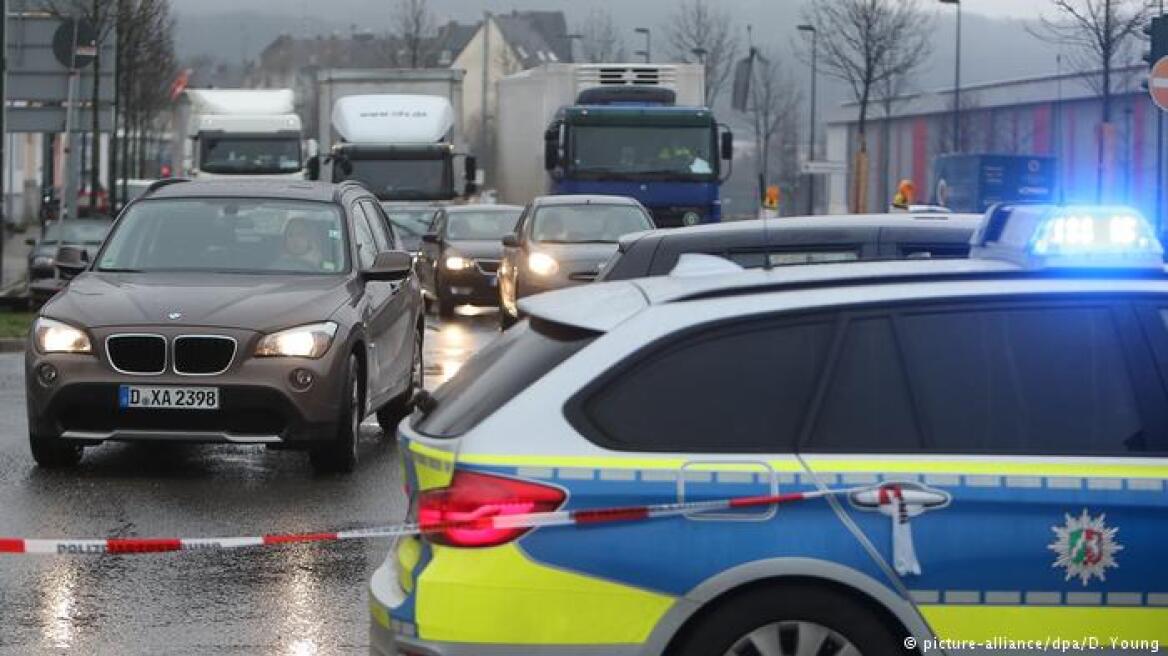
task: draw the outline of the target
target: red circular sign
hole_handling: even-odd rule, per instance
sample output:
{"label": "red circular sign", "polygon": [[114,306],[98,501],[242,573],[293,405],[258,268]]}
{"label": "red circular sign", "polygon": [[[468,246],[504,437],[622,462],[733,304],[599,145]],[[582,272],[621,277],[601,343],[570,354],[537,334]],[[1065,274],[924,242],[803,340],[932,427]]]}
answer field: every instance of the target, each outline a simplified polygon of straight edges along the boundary
{"label": "red circular sign", "polygon": [[1149,76],[1148,89],[1153,100],[1163,111],[1168,111],[1168,57],[1164,57],[1157,61],[1153,67]]}

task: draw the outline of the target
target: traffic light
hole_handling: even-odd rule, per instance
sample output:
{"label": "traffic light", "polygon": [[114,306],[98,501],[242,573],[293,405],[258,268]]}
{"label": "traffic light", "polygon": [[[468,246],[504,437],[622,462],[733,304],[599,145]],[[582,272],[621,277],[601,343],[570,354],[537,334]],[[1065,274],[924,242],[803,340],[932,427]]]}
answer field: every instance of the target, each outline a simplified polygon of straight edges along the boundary
{"label": "traffic light", "polygon": [[1143,58],[1150,68],[1160,60],[1168,55],[1168,15],[1162,15],[1153,18],[1144,29],[1144,33],[1149,37],[1150,48]]}

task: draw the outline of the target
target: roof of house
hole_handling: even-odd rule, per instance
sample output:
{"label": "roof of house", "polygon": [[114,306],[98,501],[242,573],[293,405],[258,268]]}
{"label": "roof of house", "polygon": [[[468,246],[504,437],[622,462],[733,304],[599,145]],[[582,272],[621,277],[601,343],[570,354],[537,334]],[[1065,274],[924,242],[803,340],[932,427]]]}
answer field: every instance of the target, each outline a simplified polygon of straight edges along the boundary
{"label": "roof of house", "polygon": [[509,14],[501,14],[494,17],[495,22],[525,69],[549,63],[572,62],[571,43],[567,36],[568,32],[567,23],[563,13],[556,11],[514,11]]}

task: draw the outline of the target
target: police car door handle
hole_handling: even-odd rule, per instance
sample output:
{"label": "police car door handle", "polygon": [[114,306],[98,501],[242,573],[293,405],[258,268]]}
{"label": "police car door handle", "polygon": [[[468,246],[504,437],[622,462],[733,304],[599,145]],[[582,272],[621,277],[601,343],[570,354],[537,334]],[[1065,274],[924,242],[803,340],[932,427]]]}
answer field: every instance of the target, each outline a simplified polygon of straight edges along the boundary
{"label": "police car door handle", "polygon": [[920,575],[922,571],[915,549],[910,520],[930,510],[945,508],[952,500],[948,493],[921,485],[915,482],[888,482],[883,484],[855,491],[849,494],[849,501],[859,509],[878,512],[890,518],[892,542],[892,566],[899,576]]}
{"label": "police car door handle", "polygon": [[895,490],[899,490],[899,497],[907,508],[918,508],[922,511],[944,507],[950,502],[950,497],[947,493],[911,483],[894,484],[890,483],[857,491],[848,496],[855,507],[871,510],[877,509],[881,506],[891,503],[889,496]]}

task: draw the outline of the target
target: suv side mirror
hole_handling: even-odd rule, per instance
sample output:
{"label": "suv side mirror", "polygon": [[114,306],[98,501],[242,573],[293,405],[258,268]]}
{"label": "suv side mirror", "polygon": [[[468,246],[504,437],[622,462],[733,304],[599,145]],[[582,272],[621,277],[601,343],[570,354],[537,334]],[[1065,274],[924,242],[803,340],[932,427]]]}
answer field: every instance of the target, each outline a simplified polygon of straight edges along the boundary
{"label": "suv side mirror", "polygon": [[546,131],[544,137],[544,162],[545,170],[552,171],[560,165],[560,154],[559,149],[560,131],[557,125]]}
{"label": "suv side mirror", "polygon": [[85,271],[90,265],[90,261],[88,253],[84,248],[73,246],[62,246],[57,249],[55,259],[56,265],[64,274],[75,276]]}
{"label": "suv side mirror", "polygon": [[387,281],[391,282],[403,280],[410,275],[413,265],[413,257],[410,253],[403,251],[388,251],[378,253],[372,266],[362,271],[360,275],[364,281]]}
{"label": "suv side mirror", "polygon": [[733,159],[734,155],[734,137],[732,132],[727,131],[722,133],[720,146],[721,152],[721,159],[729,161]]}
{"label": "suv side mirror", "polygon": [[520,242],[518,234],[513,233],[505,235],[502,239],[502,246],[509,248],[516,248],[520,247]]}
{"label": "suv side mirror", "polygon": [[422,235],[422,240],[424,243],[437,245],[441,243],[440,235],[436,232],[429,232]]}

